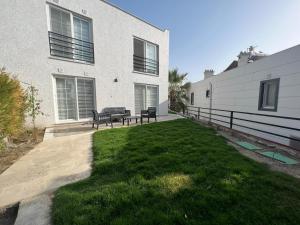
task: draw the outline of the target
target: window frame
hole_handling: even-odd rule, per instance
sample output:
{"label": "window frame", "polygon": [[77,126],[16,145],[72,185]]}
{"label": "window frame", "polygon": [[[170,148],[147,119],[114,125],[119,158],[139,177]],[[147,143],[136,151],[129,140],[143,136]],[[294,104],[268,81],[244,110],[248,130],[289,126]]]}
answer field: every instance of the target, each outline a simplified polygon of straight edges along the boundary
{"label": "window frame", "polygon": [[[77,81],[78,79],[91,80],[93,81],[93,98],[94,108],[97,108],[97,104],[96,87],[96,78],[77,76],[73,76],[61,74],[52,74],[53,90],[54,107],[55,123],[57,124],[73,122],[82,122],[89,121],[93,117],[92,116],[88,118],[80,118],[79,113],[78,93],[78,85]],[[57,87],[56,80],[57,78],[64,79],[69,79],[74,80],[75,84],[75,91],[76,111],[76,118],[74,119],[60,119],[59,116],[59,108],[57,100],[58,100],[57,91]]]}
{"label": "window frame", "polygon": [[154,107],[156,107],[156,111],[158,115],[159,113],[159,105],[160,89],[160,85],[153,84],[139,83],[134,83],[134,110],[136,115],[139,115],[140,113],[141,112],[136,112],[135,103],[136,103],[135,100],[136,102],[135,90],[136,86],[144,86],[145,88],[145,99],[143,99],[144,101],[145,111],[149,106],[147,104],[147,88],[150,87],[156,87],[157,89],[157,94],[156,92],[157,99],[157,103],[156,101],[157,105]]}
{"label": "window frame", "polygon": [[193,105],[194,105],[194,92],[192,92],[190,98],[190,104]]}
{"label": "window frame", "polygon": [[[260,82],[259,92],[259,96],[258,109],[260,111],[270,111],[277,112],[278,106],[279,91],[280,85],[280,78],[276,78],[274,79],[264,80]],[[265,94],[265,85],[269,83],[275,83],[276,87],[275,94],[274,107],[265,106],[264,104]]]}
{"label": "window frame", "polygon": [[[94,43],[93,24],[93,19],[88,17],[72,11],[50,3],[47,3],[46,6],[47,6],[48,32],[53,32],[52,29],[52,19],[51,10],[52,8],[69,14],[70,18],[71,31],[71,35],[70,38],[79,40],[80,39],[75,38],[74,23],[74,18],[76,17],[89,23],[89,35],[91,40],[89,42],[93,44],[93,62],[90,62],[82,60],[76,59],[75,55],[71,58],[60,56],[51,55],[51,49],[49,53],[51,57],[63,60],[87,64],[95,64],[95,58]],[[75,50],[73,50],[74,54]]]}
{"label": "window frame", "polygon": [[140,73],[155,76],[159,76],[159,65],[160,67],[159,60],[159,45],[157,44],[146,40],[138,37],[137,36],[133,36],[133,54],[134,56],[135,48],[135,39],[143,42],[143,51],[144,55],[143,58],[146,59],[147,59],[147,44],[149,44],[155,46],[156,60],[157,64],[157,68],[155,73],[147,72],[146,66],[146,62],[145,65],[145,71],[135,70],[134,65],[134,58],[133,61],[133,72],[138,73]]}

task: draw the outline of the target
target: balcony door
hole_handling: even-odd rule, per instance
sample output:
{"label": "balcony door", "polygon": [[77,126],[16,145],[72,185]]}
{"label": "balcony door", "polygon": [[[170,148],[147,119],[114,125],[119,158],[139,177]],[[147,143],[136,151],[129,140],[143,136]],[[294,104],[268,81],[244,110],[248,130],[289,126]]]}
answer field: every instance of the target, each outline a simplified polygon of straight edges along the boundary
{"label": "balcony door", "polygon": [[159,90],[158,86],[141,84],[136,84],[135,87],[135,112],[136,114],[140,114],[141,110],[144,110],[148,108],[149,107],[156,107],[158,112],[158,104]]}
{"label": "balcony door", "polygon": [[91,118],[92,116],[92,110],[95,109],[95,96],[94,81],[93,79],[89,79],[73,77],[69,78],[70,77],[55,77],[56,87],[56,91],[57,113],[58,119],[60,122],[69,121],[76,121]]}
{"label": "balcony door", "polygon": [[56,82],[57,100],[58,116],[59,120],[76,120],[77,118],[77,109],[76,96],[76,92],[75,79],[71,78],[56,78]]}

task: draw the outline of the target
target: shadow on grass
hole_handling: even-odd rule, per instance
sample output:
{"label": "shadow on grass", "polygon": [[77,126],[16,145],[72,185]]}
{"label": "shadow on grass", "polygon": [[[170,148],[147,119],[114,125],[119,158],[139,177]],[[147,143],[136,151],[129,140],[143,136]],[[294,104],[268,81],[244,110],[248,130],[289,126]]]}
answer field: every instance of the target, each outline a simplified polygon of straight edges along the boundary
{"label": "shadow on grass", "polygon": [[95,133],[93,146],[94,154],[93,169],[91,177],[84,181],[61,188],[56,194],[53,206],[53,221],[54,225],[63,224],[94,224],[135,225],[208,224],[296,224],[300,224],[300,182],[292,177],[276,172],[271,172],[263,165],[255,162],[241,155],[220,136],[216,136],[214,131],[184,119],[180,120],[150,124],[134,127],[108,130]]}

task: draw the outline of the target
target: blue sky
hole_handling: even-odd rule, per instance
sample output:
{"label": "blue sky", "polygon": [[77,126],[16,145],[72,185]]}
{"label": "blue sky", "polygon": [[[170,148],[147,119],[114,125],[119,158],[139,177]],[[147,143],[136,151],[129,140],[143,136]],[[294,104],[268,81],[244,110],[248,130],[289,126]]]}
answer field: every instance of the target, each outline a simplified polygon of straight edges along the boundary
{"label": "blue sky", "polygon": [[110,2],[135,15],[142,18],[147,21],[162,28],[166,28],[170,30],[170,68],[177,68],[182,72],[187,72],[189,81],[197,81],[203,78],[203,71],[206,69],[213,69],[218,73],[225,69],[236,57],[241,50],[245,50],[251,45],[257,46],[258,50],[271,54],[298,44],[300,44],[300,0],[253,0],[249,1],[243,0],[135,0],[110,0]]}

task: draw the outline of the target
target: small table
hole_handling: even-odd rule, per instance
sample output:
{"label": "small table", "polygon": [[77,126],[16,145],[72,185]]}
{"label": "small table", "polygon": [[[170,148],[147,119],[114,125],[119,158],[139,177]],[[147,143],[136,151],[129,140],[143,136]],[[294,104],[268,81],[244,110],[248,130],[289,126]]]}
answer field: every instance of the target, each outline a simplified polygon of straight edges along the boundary
{"label": "small table", "polygon": [[127,126],[129,126],[129,121],[130,123],[131,119],[135,119],[137,124],[138,122],[138,118],[139,120],[140,116],[127,116],[123,117],[123,124],[124,126],[124,121],[127,120]]}

